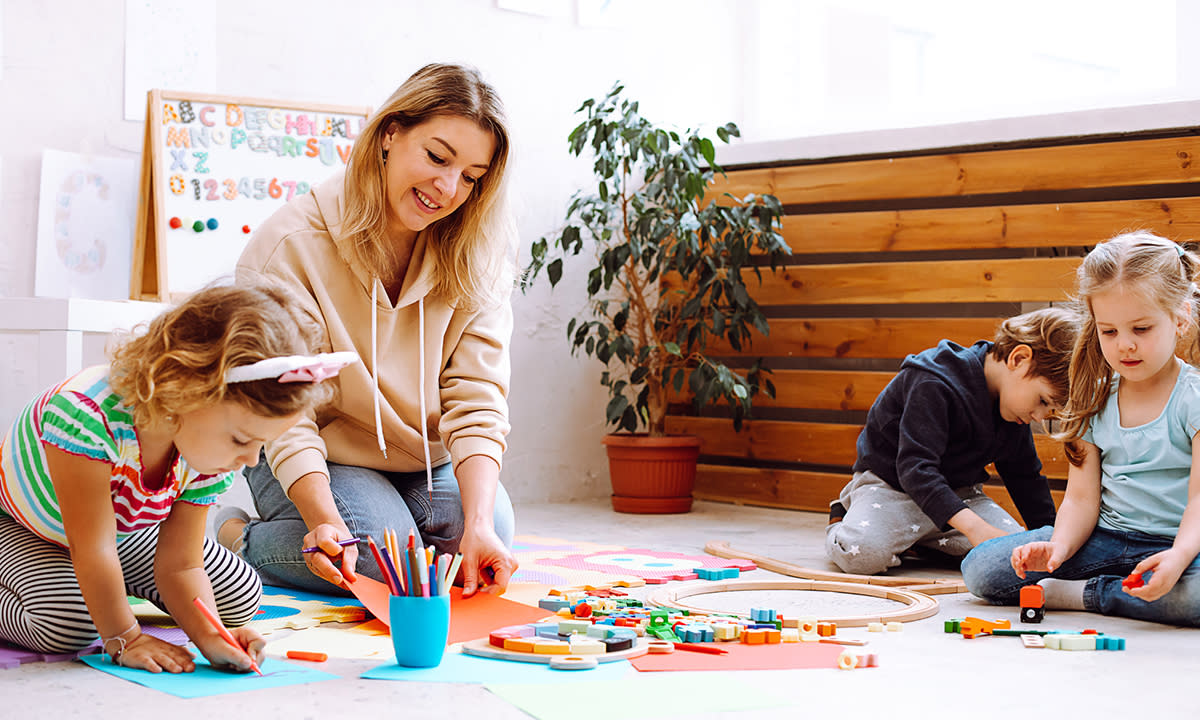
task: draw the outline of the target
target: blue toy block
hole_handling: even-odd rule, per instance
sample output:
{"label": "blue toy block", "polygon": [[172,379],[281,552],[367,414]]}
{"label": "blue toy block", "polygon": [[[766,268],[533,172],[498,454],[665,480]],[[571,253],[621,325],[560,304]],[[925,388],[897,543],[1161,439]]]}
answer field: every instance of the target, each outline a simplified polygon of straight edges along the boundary
{"label": "blue toy block", "polygon": [[757,623],[773,623],[776,618],[776,611],[772,609],[758,608],[751,608],[750,614],[753,621]]}
{"label": "blue toy block", "polygon": [[571,604],[564,599],[556,597],[547,597],[538,601],[538,608],[549,610],[552,612],[556,612],[561,609],[566,608],[570,608]]}

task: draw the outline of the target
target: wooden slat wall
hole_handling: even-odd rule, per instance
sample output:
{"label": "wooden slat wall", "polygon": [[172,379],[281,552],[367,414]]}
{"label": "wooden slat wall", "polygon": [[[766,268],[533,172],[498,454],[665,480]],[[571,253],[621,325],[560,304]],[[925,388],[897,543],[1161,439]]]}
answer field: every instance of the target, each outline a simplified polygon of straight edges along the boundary
{"label": "wooden slat wall", "polygon": [[[991,336],[1001,317],[1068,298],[1080,257],[1095,243],[1130,229],[1147,229],[1183,242],[1200,235],[1200,148],[1194,130],[1181,130],[1173,137],[1097,138],[1039,142],[1037,147],[967,150],[734,169],[714,189],[735,194],[774,192],[786,205],[784,233],[794,255],[778,274],[767,273],[755,296],[771,315],[771,333],[743,352],[717,348],[735,367],[763,355],[772,369],[778,397],[756,400],[755,416],[737,434],[718,410],[696,418],[685,396],[675,396],[667,431],[693,433],[704,440],[696,496],[702,499],[823,511],[848,479],[865,413],[905,357],[947,338],[965,345]],[[1068,466],[1060,445],[1039,434],[1034,438],[1058,500]],[[987,491],[1015,513],[1001,484]]]}

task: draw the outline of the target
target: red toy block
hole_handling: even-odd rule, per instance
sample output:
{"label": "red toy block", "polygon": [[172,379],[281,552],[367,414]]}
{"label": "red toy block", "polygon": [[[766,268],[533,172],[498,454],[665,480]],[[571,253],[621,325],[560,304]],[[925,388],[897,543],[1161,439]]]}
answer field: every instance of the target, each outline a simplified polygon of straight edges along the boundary
{"label": "red toy block", "polygon": [[1122,586],[1129,589],[1133,589],[1141,587],[1145,584],[1142,577],[1141,573],[1132,573],[1122,580]]}

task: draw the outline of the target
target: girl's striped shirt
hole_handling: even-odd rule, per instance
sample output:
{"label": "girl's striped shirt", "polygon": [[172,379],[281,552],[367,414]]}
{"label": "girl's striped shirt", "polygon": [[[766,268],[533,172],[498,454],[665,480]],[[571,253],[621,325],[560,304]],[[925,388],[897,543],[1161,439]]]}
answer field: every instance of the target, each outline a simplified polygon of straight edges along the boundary
{"label": "girl's striped shirt", "polygon": [[130,411],[110,386],[108,365],[85,369],[36,398],[21,413],[0,444],[0,509],[44,539],[66,546],[67,542],[55,489],[48,474],[43,443],[112,466],[109,483],[118,541],[138,530],[154,526],[166,519],[176,500],[207,506],[232,485],[233,474],[208,475],[197,473],[177,455],[160,489],[148,490],[143,485],[140,446]]}

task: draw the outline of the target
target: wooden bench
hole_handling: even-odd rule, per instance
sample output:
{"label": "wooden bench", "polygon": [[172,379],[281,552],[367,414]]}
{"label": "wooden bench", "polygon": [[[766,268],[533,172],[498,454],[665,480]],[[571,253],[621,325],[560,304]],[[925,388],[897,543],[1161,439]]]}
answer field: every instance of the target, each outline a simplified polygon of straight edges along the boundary
{"label": "wooden bench", "polygon": [[[1152,135],[1053,139],[1032,143],[727,168],[728,178],[717,183],[716,192],[776,194],[788,209],[783,232],[794,254],[789,265],[774,275],[767,273],[755,297],[770,316],[770,334],[740,356],[729,348],[717,352],[735,365],[763,355],[772,369],[778,397],[756,399],[754,415],[738,434],[719,412],[693,417],[684,397],[676,397],[667,431],[699,435],[703,442],[695,498],[825,512],[849,477],[857,438],[869,407],[907,355],[935,345],[943,337],[965,345],[992,336],[999,319],[1067,298],[1079,260],[1093,244],[1126,230],[1145,228],[1179,241],[1200,238],[1200,141],[1188,131]],[[1035,438],[1056,502],[1061,500],[1067,469],[1061,446],[1041,434]],[[986,491],[1012,513],[1013,505],[995,476]]]}

